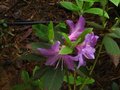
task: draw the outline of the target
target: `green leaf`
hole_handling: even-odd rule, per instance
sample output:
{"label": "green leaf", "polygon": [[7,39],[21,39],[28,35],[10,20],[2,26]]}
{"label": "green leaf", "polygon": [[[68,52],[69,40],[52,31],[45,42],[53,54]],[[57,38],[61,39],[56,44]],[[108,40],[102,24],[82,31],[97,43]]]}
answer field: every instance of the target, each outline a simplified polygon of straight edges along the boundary
{"label": "green leaf", "polygon": [[67,9],[73,11],[79,11],[80,10],[79,7],[71,2],[66,1],[62,1],[60,2],[61,6],[62,6]]}
{"label": "green leaf", "polygon": [[53,32],[55,33],[55,37],[54,40],[57,41],[64,42],[63,37],[61,34],[61,32]]}
{"label": "green leaf", "polygon": [[[65,82],[70,84],[74,84],[74,79],[73,75],[70,74],[69,76],[64,76],[64,80]],[[69,78],[69,83],[68,81]]]}
{"label": "green leaf", "polygon": [[64,76],[64,74],[63,70],[57,69],[55,69],[49,68],[46,72],[43,77],[45,90],[59,90],[62,84]]}
{"label": "green leaf", "polygon": [[53,26],[53,22],[50,22],[48,26],[48,37],[50,42],[53,43],[54,43],[53,38],[54,40],[54,31]]}
{"label": "green leaf", "polygon": [[83,1],[81,0],[76,0],[76,2],[80,10],[82,10],[83,5]]}
{"label": "green leaf", "polygon": [[36,36],[45,41],[48,41],[48,30],[47,32],[48,28],[46,25],[41,24],[37,24],[32,26],[33,30],[33,32],[34,32]]}
{"label": "green leaf", "polygon": [[[34,90],[44,90],[44,87],[43,82],[40,78],[40,80],[38,79],[33,81],[32,82],[33,87],[34,85]],[[40,89],[35,89],[36,87]]]}
{"label": "green leaf", "polygon": [[81,38],[81,42],[83,42],[85,38],[86,35],[92,32],[93,28],[87,28],[81,33],[82,34],[78,37]]}
{"label": "green leaf", "polygon": [[94,2],[85,2],[83,8],[85,10],[86,10],[93,6]]}
{"label": "green leaf", "polygon": [[36,71],[40,69],[40,67],[39,66],[35,66],[35,68],[33,70],[33,76],[34,76]]}
{"label": "green leaf", "polygon": [[63,22],[58,23],[55,27],[57,27],[61,28],[66,29],[66,24]]}
{"label": "green leaf", "polygon": [[39,80],[44,79],[42,77],[44,74],[49,68],[50,67],[43,67],[45,68],[40,68],[35,71],[34,76],[33,75],[34,80],[36,80],[41,79]]}
{"label": "green leaf", "polygon": [[80,67],[79,71],[79,75],[82,76],[88,76],[89,74],[89,69],[88,71],[87,67],[83,67],[85,66],[81,67]]}
{"label": "green leaf", "polygon": [[110,54],[114,55],[115,53],[115,55],[118,54],[119,55],[120,54],[120,50],[118,45],[117,44],[113,39],[106,35],[105,37],[104,35],[103,43],[107,52]]}
{"label": "green leaf", "polygon": [[24,84],[18,84],[20,85],[16,85],[12,87],[12,90],[25,90],[25,88]]}
{"label": "green leaf", "polygon": [[80,35],[77,40],[73,43],[72,47],[74,47],[78,44],[83,42],[85,38],[86,35],[92,32],[93,28],[86,28]]}
{"label": "green leaf", "polygon": [[103,30],[105,28],[103,26],[94,22],[89,21],[85,22],[89,25],[94,27],[95,28]]}
{"label": "green leaf", "polygon": [[67,27],[65,23],[66,22],[62,22],[58,23],[55,27],[55,30],[58,31],[68,33]]}
{"label": "green leaf", "polygon": [[72,44],[72,43],[67,34],[66,33],[62,33],[62,34],[64,37],[68,46],[71,46]]}
{"label": "green leaf", "polygon": [[120,37],[120,28],[113,28],[112,31],[113,29],[113,33],[114,33],[118,36]]}
{"label": "green leaf", "polygon": [[14,86],[12,89],[13,90],[31,90],[32,88],[32,86],[28,83],[22,83],[24,84],[19,84]]}
{"label": "green leaf", "polygon": [[65,46],[64,47],[63,46],[59,52],[59,54],[65,55],[66,54],[70,54],[74,51],[70,48],[71,47]]}
{"label": "green leaf", "polygon": [[26,54],[28,55],[22,54],[24,55],[21,55],[20,59],[30,61],[42,61],[46,59],[40,56],[41,55],[31,54]]}
{"label": "green leaf", "polygon": [[114,33],[111,33],[107,34],[107,35],[113,38],[118,38],[119,40],[120,37]]}
{"label": "green leaf", "polygon": [[[86,10],[83,12],[88,13],[95,14],[100,16],[105,16],[103,17],[109,18],[109,17],[106,11],[105,11],[100,8],[91,8]],[[104,14],[105,15],[103,15],[103,14]]]}
{"label": "green leaf", "polygon": [[100,2],[100,0],[83,0],[81,1],[90,2]]}
{"label": "green leaf", "polygon": [[0,19],[0,28],[4,29],[8,27],[8,26],[5,19]]}
{"label": "green leaf", "polygon": [[50,48],[50,44],[41,42],[34,42],[30,43],[30,45],[34,51],[35,50],[38,48]]}
{"label": "green leaf", "polygon": [[[76,81],[75,81],[77,86],[83,84],[86,78],[84,77],[77,76]],[[92,84],[96,81],[95,80],[91,78],[87,78],[87,80],[86,84]],[[74,84],[74,79],[73,75],[69,75],[68,79],[69,77],[69,82],[70,84]],[[68,77],[64,76],[64,81],[68,83],[67,78]]]}
{"label": "green leaf", "polygon": [[103,7],[104,9],[108,3],[108,0],[100,0],[100,2]]}
{"label": "green leaf", "polygon": [[114,5],[118,6],[120,2],[120,0],[110,0]]}
{"label": "green leaf", "polygon": [[[78,76],[77,79],[76,84],[79,85],[83,84],[86,78]],[[86,82],[87,80],[86,84],[92,84],[96,81],[95,80],[91,78],[87,78]]]}
{"label": "green leaf", "polygon": [[113,28],[119,27],[120,23],[120,18],[116,18],[116,20],[112,27]]}
{"label": "green leaf", "polygon": [[29,75],[27,71],[23,70],[21,74],[22,81],[23,80],[25,81],[23,82],[28,82],[30,79]]}
{"label": "green leaf", "polygon": [[117,83],[113,82],[112,85],[112,90],[120,90],[119,87],[119,85]]}

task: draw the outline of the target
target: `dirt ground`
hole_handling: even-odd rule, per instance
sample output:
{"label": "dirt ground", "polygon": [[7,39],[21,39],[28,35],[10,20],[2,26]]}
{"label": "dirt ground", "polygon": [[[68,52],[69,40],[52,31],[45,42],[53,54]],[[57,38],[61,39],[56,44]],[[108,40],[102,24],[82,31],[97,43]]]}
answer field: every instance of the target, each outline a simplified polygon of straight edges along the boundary
{"label": "dirt ground", "polygon": [[[6,31],[5,30],[5,35],[1,38],[0,43],[0,44],[2,48],[0,48],[0,90],[10,90],[11,87],[20,81],[20,72],[22,69],[26,69],[30,72],[31,72],[35,65],[35,63],[29,63],[27,62],[25,63],[21,61],[17,61],[16,59],[21,55],[23,51],[27,51],[26,46],[27,43],[35,40],[35,38],[32,34],[30,25],[28,26],[24,25],[22,26],[11,26],[7,29],[8,31],[7,32],[12,32],[10,33],[6,33]],[[61,0],[0,0],[0,19],[5,19],[8,21],[23,21],[28,20],[47,21],[63,21],[67,19],[70,19],[75,20],[78,18],[75,14],[60,7],[59,2]],[[93,75],[94,79],[96,80],[95,84],[91,86],[91,90],[111,90],[111,85],[113,81],[120,85],[120,66],[119,64],[117,68],[115,68],[109,56],[104,52],[104,47],[102,52],[99,58],[99,60],[94,70]],[[96,17],[92,17],[86,16],[85,15],[86,19],[95,20]]]}

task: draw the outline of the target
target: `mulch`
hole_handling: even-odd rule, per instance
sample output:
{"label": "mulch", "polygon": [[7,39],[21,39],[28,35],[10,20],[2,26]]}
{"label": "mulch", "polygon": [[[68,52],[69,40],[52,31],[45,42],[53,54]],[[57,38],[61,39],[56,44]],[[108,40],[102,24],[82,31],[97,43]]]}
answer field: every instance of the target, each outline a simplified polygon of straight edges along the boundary
{"label": "mulch", "polygon": [[[17,59],[23,52],[26,53],[30,51],[26,48],[26,46],[29,42],[37,40],[36,39],[36,37],[32,34],[31,25],[23,25],[21,26],[9,26],[6,31],[2,31],[4,34],[5,35],[1,37],[0,44],[2,48],[0,48],[0,89],[3,90],[10,90],[11,87],[17,83],[21,82],[20,81],[20,71],[23,69],[25,69],[31,73],[33,71],[32,70],[36,64],[34,61],[34,63],[18,61]],[[67,19],[71,19],[76,21],[78,17],[77,17],[76,13],[72,13],[72,12],[65,9],[61,7],[60,6],[59,4],[60,0],[0,0],[0,19],[4,19],[10,22],[15,21],[24,21],[28,20],[35,21],[64,21]],[[104,49],[104,47],[100,56],[97,64],[94,70],[93,75],[94,79],[96,80],[95,84],[90,86],[91,88],[91,90],[102,90],[100,89],[107,90],[111,90],[111,85],[113,81],[120,85],[120,64],[116,69],[112,62],[110,57],[106,53]],[[96,20],[96,22],[99,22],[99,19],[95,17],[91,17],[90,15],[85,15],[86,19],[91,20]],[[101,41],[100,39],[99,43]]]}

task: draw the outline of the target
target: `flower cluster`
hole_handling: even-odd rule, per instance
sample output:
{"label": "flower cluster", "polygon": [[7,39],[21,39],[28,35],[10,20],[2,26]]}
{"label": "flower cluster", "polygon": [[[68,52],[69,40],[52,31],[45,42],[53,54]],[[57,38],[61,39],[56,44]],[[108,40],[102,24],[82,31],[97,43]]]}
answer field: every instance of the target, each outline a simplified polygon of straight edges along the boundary
{"label": "flower cluster", "polygon": [[[61,49],[61,47],[63,47],[59,41],[56,41],[54,45],[52,45],[50,49],[38,48],[38,50],[43,56],[47,57],[47,61],[46,61],[45,65],[56,66],[56,69],[60,64],[63,69],[63,66],[67,66],[69,68],[67,69],[74,70],[74,62],[78,62],[78,64],[77,68],[79,68],[81,66],[85,65],[86,63],[84,59],[85,58],[89,59],[93,59],[95,58],[94,56],[95,50],[94,46],[95,47],[98,37],[99,36],[94,35],[93,31],[92,33],[86,35],[84,41],[76,46],[74,49],[78,50],[77,51],[76,55],[68,54],[61,54],[59,53]],[[85,21],[84,17],[80,16],[80,17],[76,24],[74,24],[72,20],[67,20],[66,22],[70,28],[70,32],[69,36],[68,36],[71,41],[71,42],[75,42],[77,39],[85,29],[84,30],[85,25]]]}

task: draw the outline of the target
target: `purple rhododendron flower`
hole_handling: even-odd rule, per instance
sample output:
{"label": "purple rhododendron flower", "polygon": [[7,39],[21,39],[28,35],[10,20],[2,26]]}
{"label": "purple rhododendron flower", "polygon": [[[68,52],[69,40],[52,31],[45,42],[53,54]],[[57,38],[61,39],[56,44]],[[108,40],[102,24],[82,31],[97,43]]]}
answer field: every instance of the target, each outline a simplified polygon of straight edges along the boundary
{"label": "purple rhododendron flower", "polygon": [[87,34],[83,43],[77,46],[76,47],[78,51],[78,55],[74,58],[76,61],[79,61],[78,68],[81,66],[85,65],[86,61],[85,63],[84,58],[90,59],[94,59],[95,58],[94,54],[95,52],[95,48],[94,47],[96,44],[98,38],[99,37],[93,34],[95,33],[90,33],[92,34]]}
{"label": "purple rhododendron flower", "polygon": [[99,37],[96,35],[94,35],[93,31],[91,34],[87,34],[84,42],[87,44],[88,44],[93,47],[95,46]]}
{"label": "purple rhododendron flower", "polygon": [[69,37],[71,41],[73,41],[77,39],[80,34],[81,34],[84,29],[85,24],[85,20],[84,17],[80,16],[80,17],[76,24],[74,24],[72,20],[66,20],[66,22],[70,28],[70,33]]}
{"label": "purple rhododendron flower", "polygon": [[[38,50],[43,56],[47,57],[48,60],[46,61],[45,65],[56,66],[57,69],[58,66],[58,64],[59,66],[61,62],[61,66],[63,69],[63,65],[66,65],[70,70],[74,70],[74,61],[78,61],[79,62],[78,65],[77,69],[78,68],[86,64],[86,60],[85,62],[84,58],[90,59],[94,59],[95,58],[94,53],[95,53],[95,49],[94,47],[96,44],[98,37],[99,36],[94,35],[93,31],[92,33],[88,34],[85,36],[85,40],[80,44],[75,47],[77,50],[77,55],[73,57],[74,56],[69,55],[65,54],[67,55],[63,55],[59,53],[61,48],[60,43],[58,40],[54,45],[52,45],[50,49],[48,49],[38,48]],[[84,30],[85,22],[85,21],[84,17],[80,16],[80,17],[76,24],[72,23],[74,22],[70,20],[68,20],[65,22],[69,25],[70,29],[69,39],[72,41],[78,40],[77,39]]]}
{"label": "purple rhododendron flower", "polygon": [[52,66],[56,65],[56,69],[61,62],[61,66],[63,69],[63,64],[65,64],[70,70],[74,70],[74,64],[73,57],[69,55],[63,55],[59,54],[60,48],[60,42],[58,41],[53,45],[52,45],[50,49],[48,49],[38,48],[38,51],[44,56],[48,58],[48,59],[45,64],[45,65],[49,65]]}
{"label": "purple rhododendron flower", "polygon": [[[84,59],[85,58],[90,59],[94,59],[95,57],[94,56],[95,50],[94,45],[95,47],[98,38],[99,37],[93,34],[95,33],[90,33],[92,34],[87,34],[83,43],[76,46],[77,52],[78,50],[78,55],[74,57],[75,62],[76,61],[79,61],[78,68],[81,66],[85,65],[86,63]],[[70,33],[69,38],[71,41],[75,41],[80,35],[84,30],[85,22],[85,21],[84,17],[80,16],[79,19],[75,25],[73,22],[74,21],[68,20],[65,22],[69,25],[70,29]]]}

